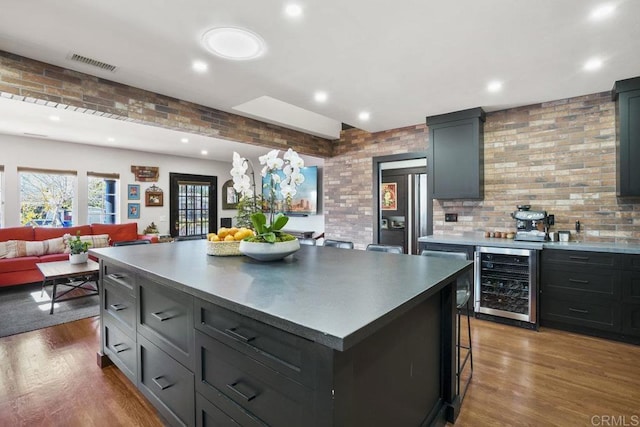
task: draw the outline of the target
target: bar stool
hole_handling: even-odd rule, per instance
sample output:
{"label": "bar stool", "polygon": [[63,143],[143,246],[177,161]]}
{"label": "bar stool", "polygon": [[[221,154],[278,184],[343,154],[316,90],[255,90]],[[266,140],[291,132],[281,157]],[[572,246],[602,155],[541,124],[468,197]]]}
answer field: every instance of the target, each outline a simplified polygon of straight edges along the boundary
{"label": "bar stool", "polygon": [[355,247],[354,246],[353,242],[347,241],[342,241],[329,239],[325,239],[323,245],[329,247],[334,247],[346,249],[352,249]]}
{"label": "bar stool", "polygon": [[[457,369],[456,373],[457,381],[457,389],[461,402],[463,400],[473,375],[473,361],[471,339],[470,317],[471,309],[470,302],[471,288],[471,284],[468,276],[458,278],[456,289],[457,325]],[[421,255],[445,258],[455,258],[467,260],[467,255],[463,252],[450,252],[423,250]],[[468,340],[468,346],[461,345],[461,322],[462,308],[466,308]],[[464,383],[464,387],[461,391],[461,376],[468,362],[470,366],[469,376]],[[461,357],[461,349],[467,350],[464,360]]]}
{"label": "bar stool", "polygon": [[390,253],[403,254],[404,250],[402,246],[393,245],[375,244],[370,244],[366,247],[366,251],[373,251]]}

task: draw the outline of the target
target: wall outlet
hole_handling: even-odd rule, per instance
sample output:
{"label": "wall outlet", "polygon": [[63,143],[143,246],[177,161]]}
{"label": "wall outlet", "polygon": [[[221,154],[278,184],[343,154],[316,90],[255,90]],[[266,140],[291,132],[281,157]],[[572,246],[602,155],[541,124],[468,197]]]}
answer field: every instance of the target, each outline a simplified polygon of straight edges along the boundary
{"label": "wall outlet", "polygon": [[445,213],[445,222],[457,222],[458,218],[458,214],[456,213]]}

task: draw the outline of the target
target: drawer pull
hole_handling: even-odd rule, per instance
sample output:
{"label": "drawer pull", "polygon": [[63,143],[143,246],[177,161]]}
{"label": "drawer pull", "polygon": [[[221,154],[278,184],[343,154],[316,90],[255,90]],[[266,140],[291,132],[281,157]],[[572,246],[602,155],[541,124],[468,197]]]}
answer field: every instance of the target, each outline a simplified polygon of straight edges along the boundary
{"label": "drawer pull", "polygon": [[164,390],[172,386],[173,384],[167,381],[164,377],[165,376],[159,376],[152,379],[152,380],[160,390]]}
{"label": "drawer pull", "polygon": [[109,274],[108,277],[113,279],[118,280],[122,279],[126,276],[125,275],[118,273],[111,273],[113,274]]}
{"label": "drawer pull", "polygon": [[227,387],[234,392],[239,396],[247,401],[247,402],[252,400],[257,396],[257,392],[253,391],[248,387],[246,386],[242,387],[246,390],[244,392],[240,390],[239,389],[238,387],[243,385],[239,382],[236,382],[232,384],[227,384]]}
{"label": "drawer pull", "polygon": [[579,261],[589,261],[589,257],[581,256],[569,256],[569,259]]}
{"label": "drawer pull", "polygon": [[123,310],[127,308],[127,306],[123,304],[119,304],[113,304],[109,306],[115,311],[119,311]]}
{"label": "drawer pull", "polygon": [[581,284],[589,284],[589,282],[588,280],[572,279],[570,277],[569,282]]}
{"label": "drawer pull", "polygon": [[113,345],[113,347],[116,352],[116,353],[120,353],[129,349],[130,348],[123,343],[120,343],[118,344]]}
{"label": "drawer pull", "polygon": [[152,316],[161,322],[171,319],[173,316],[166,314],[165,314],[162,312],[154,312],[156,313],[151,313]]}
{"label": "drawer pull", "polygon": [[587,310],[578,309],[572,308],[567,309],[571,312],[573,312],[583,314],[587,314],[590,312]]}
{"label": "drawer pull", "polygon": [[224,331],[233,337],[240,340],[244,342],[249,342],[255,339],[257,337],[255,336],[246,336],[238,332],[237,333],[237,328],[229,328]]}

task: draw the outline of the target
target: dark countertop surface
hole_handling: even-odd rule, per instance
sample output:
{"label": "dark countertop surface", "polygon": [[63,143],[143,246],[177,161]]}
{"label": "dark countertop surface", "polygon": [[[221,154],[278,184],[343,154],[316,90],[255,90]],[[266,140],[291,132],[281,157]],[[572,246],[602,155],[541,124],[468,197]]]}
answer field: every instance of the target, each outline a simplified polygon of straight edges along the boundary
{"label": "dark countertop surface", "polygon": [[[540,250],[545,249],[557,249],[564,250],[587,251],[633,254],[640,254],[640,245],[636,244],[593,242],[587,242],[574,240],[567,242],[538,242],[516,241],[512,239],[496,238],[485,238],[483,234],[454,235],[433,235],[420,237],[418,242],[448,244],[481,246],[515,248]],[[571,238],[575,239],[575,234],[572,233]]]}
{"label": "dark countertop surface", "polygon": [[93,249],[89,252],[105,260],[134,267],[151,279],[260,321],[338,350],[346,350],[439,291],[459,272],[471,268],[472,262],[468,261],[312,246],[302,246],[299,251],[281,261],[271,262],[258,262],[244,256],[218,257],[206,255],[206,240]]}

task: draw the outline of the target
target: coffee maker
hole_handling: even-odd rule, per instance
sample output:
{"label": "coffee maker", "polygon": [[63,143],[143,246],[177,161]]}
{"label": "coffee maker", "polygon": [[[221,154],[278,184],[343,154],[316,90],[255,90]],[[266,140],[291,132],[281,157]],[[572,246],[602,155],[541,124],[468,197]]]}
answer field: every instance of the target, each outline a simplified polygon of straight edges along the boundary
{"label": "coffee maker", "polygon": [[549,226],[553,224],[553,216],[548,215],[546,211],[530,211],[530,205],[517,205],[518,210],[512,213],[511,215],[516,221],[516,232],[514,240],[525,241],[544,241],[549,240],[548,232],[549,230]]}

